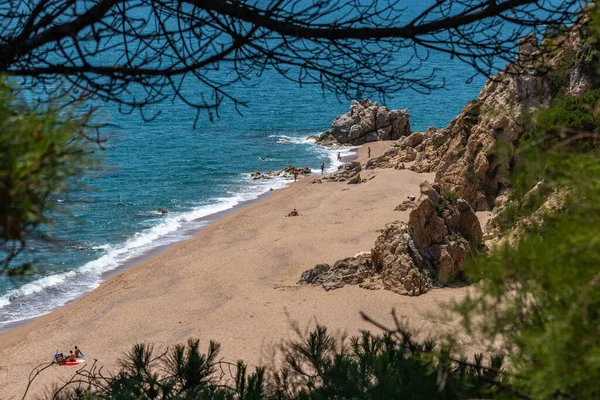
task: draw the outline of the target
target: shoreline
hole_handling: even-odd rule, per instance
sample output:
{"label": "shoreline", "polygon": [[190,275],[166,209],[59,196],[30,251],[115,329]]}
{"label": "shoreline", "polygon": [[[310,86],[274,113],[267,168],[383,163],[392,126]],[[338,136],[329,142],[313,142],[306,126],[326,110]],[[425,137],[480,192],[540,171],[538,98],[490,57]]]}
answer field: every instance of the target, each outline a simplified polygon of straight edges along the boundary
{"label": "shoreline", "polygon": [[[194,222],[206,222],[206,224],[196,228],[192,228],[182,229],[182,231],[191,236],[182,236],[181,240],[166,244],[156,246],[139,255],[136,256],[114,269],[104,272],[100,275],[102,280],[101,284],[115,276],[135,266],[163,253],[173,246],[187,240],[201,232],[201,231],[221,218],[250,206],[254,203],[262,201],[273,195],[277,191],[289,188],[289,184],[284,187],[266,192],[253,199],[244,201],[236,205],[229,209],[220,211],[194,220]],[[23,326],[27,325],[38,318],[42,317],[62,308],[67,306],[81,297],[91,292],[96,289],[92,289],[68,301],[64,304],[47,313],[17,321],[10,322],[0,328],[0,335],[6,333]]]}
{"label": "shoreline", "polygon": [[[228,209],[216,212],[194,220],[192,221],[198,223],[207,222],[201,226],[194,228],[183,228],[179,230],[182,235],[180,239],[170,243],[156,246],[149,249],[140,254],[135,256],[116,268],[100,273],[101,284],[122,272],[153,257],[160,255],[171,247],[179,243],[187,240],[196,235],[201,231],[221,218],[250,206],[256,202],[262,201],[273,195],[277,191],[288,189],[294,182],[289,180],[285,186],[276,189],[272,189],[259,195],[253,199],[243,201]],[[72,299],[46,313],[16,321],[5,323],[0,329],[0,334],[4,333],[28,324],[36,319],[53,312],[72,303],[72,302],[96,289],[92,288]],[[352,146],[347,146],[352,148],[348,150],[351,154],[342,156],[341,161],[342,165],[357,160],[359,156],[358,152],[360,147]],[[300,176],[299,181],[308,178],[319,176],[321,175],[315,172],[309,175]],[[327,149],[334,152],[339,149]]]}
{"label": "shoreline", "polygon": [[[405,297],[385,290],[371,291],[352,286],[328,292],[319,287],[297,285],[300,273],[318,263],[330,263],[371,248],[380,229],[393,220],[407,218],[408,213],[392,211],[408,193],[415,193],[423,180],[432,179],[433,175],[387,169],[363,171],[369,182],[357,185],[334,183],[311,184],[316,174],[309,175],[293,184],[223,212],[217,217],[211,214],[212,223],[202,227],[192,238],[169,245],[158,253],[136,260],[136,264],[117,272],[94,290],[49,313],[32,319],[26,324],[0,334],[0,360],[10,360],[12,354],[34,354],[26,362],[16,365],[0,362],[0,370],[6,370],[5,379],[0,375],[0,398],[20,398],[30,371],[57,349],[64,350],[76,345],[109,370],[134,343],[149,342],[161,349],[197,336],[205,345],[210,338],[222,343],[222,357],[227,360],[244,359],[251,366],[266,362],[277,343],[290,335],[290,326],[297,322],[301,328],[319,322],[326,325],[334,332],[347,332],[353,336],[364,329],[375,329],[359,317],[360,310],[381,321],[389,321],[389,312],[394,308],[400,310],[400,316],[425,334],[439,334],[455,327],[432,315],[438,312],[438,304],[464,295],[466,288],[439,289],[418,297]],[[57,367],[48,370],[36,383],[32,393],[39,393],[50,383],[67,377],[68,369]],[[371,146],[373,158],[382,153],[391,142],[364,145],[351,156],[364,163],[367,147]],[[301,217],[284,218],[293,207],[300,211]]]}

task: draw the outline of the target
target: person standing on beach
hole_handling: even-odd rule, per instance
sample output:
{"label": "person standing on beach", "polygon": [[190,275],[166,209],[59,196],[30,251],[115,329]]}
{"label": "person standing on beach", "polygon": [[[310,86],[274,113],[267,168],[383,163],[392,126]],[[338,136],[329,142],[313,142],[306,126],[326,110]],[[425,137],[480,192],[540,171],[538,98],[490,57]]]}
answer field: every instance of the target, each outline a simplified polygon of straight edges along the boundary
{"label": "person standing on beach", "polygon": [[325,165],[323,162],[321,165],[322,176],[324,173]]}
{"label": "person standing on beach", "polygon": [[372,148],[368,147],[368,157],[370,160],[371,156],[371,149]]}
{"label": "person standing on beach", "polygon": [[294,173],[294,182],[298,181],[297,180],[298,172],[295,168]]}
{"label": "person standing on beach", "polygon": [[342,153],[338,152],[337,157],[337,161],[341,161],[341,154]]}

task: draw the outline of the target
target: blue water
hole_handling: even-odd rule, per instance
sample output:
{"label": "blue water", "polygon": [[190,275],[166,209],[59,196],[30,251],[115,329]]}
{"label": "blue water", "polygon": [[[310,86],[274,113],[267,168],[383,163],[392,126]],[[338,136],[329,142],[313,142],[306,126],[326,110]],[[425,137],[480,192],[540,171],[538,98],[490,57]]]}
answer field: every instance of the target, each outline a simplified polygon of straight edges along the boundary
{"label": "blue water", "polygon": [[[163,113],[153,122],[143,122],[138,114],[121,115],[109,104],[100,109],[102,119],[118,125],[117,134],[111,136],[105,151],[101,151],[102,163],[88,172],[84,180],[87,186],[68,196],[53,199],[72,214],[57,216],[50,233],[54,239],[50,244],[33,242],[31,255],[42,273],[12,280],[0,276],[0,327],[49,312],[99,285],[108,273],[157,247],[183,240],[205,224],[198,219],[233,207],[269,191],[285,187],[289,182],[281,180],[254,182],[249,177],[250,172],[282,169],[290,164],[317,169],[323,161],[329,169],[335,169],[334,152],[318,146],[304,138],[325,131],[336,116],[348,110],[349,102],[340,102],[333,96],[323,96],[319,87],[301,87],[269,71],[253,81],[258,84],[251,88],[239,88],[239,95],[249,100],[249,107],[240,116],[229,102],[220,109],[220,116],[213,123],[203,116],[194,130],[194,112],[182,104],[166,102],[150,111]],[[446,79],[446,89],[426,95],[410,91],[397,93],[387,104],[390,108],[409,108],[412,131],[425,130],[429,126],[443,127],[451,121],[468,101],[477,97],[484,80],[481,76],[469,85],[465,83],[473,73],[470,68],[441,54],[432,54],[428,66],[443,68],[440,78]],[[169,214],[159,215],[156,208],[168,208]]]}

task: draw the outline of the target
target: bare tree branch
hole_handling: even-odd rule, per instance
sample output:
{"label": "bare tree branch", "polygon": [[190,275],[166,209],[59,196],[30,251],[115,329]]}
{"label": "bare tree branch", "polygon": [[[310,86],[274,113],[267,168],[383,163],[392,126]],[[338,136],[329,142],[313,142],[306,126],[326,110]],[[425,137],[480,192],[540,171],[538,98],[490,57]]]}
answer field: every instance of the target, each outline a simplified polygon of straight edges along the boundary
{"label": "bare tree branch", "polygon": [[[21,86],[34,92],[40,100],[49,95],[69,97],[74,91],[92,98],[118,103],[122,112],[142,111],[145,107],[168,100],[180,101],[198,110],[216,110],[226,98],[237,108],[248,103],[238,96],[235,87],[253,84],[249,76],[260,76],[268,68],[299,84],[315,84],[339,97],[351,98],[377,96],[384,100],[397,91],[409,89],[425,93],[445,86],[439,68],[428,63],[431,51],[446,53],[471,65],[477,73],[492,75],[515,58],[518,40],[526,34],[542,35],[547,26],[573,25],[588,2],[584,0],[431,0],[428,4],[416,6],[403,1],[347,0],[280,0],[274,1],[233,0],[6,0],[0,7],[0,70],[21,79]],[[190,81],[202,90],[191,93],[184,89]]]}

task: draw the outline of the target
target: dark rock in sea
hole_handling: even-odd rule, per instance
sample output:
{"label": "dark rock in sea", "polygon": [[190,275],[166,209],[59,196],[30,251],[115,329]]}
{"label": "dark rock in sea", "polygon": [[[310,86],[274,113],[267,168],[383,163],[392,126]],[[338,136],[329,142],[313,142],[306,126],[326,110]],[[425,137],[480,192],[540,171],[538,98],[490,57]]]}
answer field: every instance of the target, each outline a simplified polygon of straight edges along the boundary
{"label": "dark rock in sea", "polygon": [[312,170],[308,167],[298,168],[291,165],[279,171],[268,171],[264,173],[257,171],[251,173],[250,177],[255,180],[267,180],[272,179],[275,177],[281,177],[287,179],[293,179],[295,174],[302,175],[308,175],[312,174]]}

